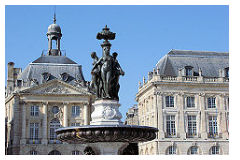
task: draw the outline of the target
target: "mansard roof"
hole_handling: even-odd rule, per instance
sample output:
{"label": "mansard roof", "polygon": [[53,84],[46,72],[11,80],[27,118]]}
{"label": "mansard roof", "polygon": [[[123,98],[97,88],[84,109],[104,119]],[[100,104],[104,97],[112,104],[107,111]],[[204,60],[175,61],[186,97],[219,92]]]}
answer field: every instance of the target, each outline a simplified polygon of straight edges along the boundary
{"label": "mansard roof", "polygon": [[[73,61],[67,57],[65,56],[42,56],[37,59],[28,65],[18,77],[18,80],[22,80],[25,84],[31,83],[31,81],[36,82],[39,84],[41,84],[49,80],[57,79],[62,80],[70,84],[75,85],[76,81],[81,82],[85,82],[82,72],[82,66]],[[45,74],[50,77],[46,80],[44,80],[44,78],[43,74]],[[62,77],[63,74],[67,75],[69,77]]]}
{"label": "mansard roof", "polygon": [[44,55],[40,57],[31,63],[49,63],[64,64],[77,64],[77,63],[65,56],[52,56]]}
{"label": "mansard roof", "polygon": [[171,50],[169,53],[159,60],[160,61],[156,64],[156,68],[159,69],[159,74],[165,76],[176,76],[178,75],[178,71],[188,66],[194,67],[192,68],[193,72],[197,74],[199,73],[200,68],[202,72],[202,76],[209,77],[219,77],[219,70],[222,69],[229,67],[229,53],[225,52],[220,52],[200,51],[196,51],[176,50]]}

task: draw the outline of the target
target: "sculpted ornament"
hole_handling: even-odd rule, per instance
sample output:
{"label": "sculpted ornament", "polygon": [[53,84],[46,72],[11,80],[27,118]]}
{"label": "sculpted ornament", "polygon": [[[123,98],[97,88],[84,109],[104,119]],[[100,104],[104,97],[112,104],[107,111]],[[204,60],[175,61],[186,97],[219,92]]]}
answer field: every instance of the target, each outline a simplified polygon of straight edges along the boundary
{"label": "sculpted ornament", "polygon": [[104,119],[114,119],[114,118],[116,115],[116,110],[113,109],[109,106],[108,106],[104,108],[103,115]]}
{"label": "sculpted ornament", "polygon": [[61,86],[52,86],[48,87],[43,90],[42,91],[42,92],[47,93],[69,93],[71,92],[67,89]]}

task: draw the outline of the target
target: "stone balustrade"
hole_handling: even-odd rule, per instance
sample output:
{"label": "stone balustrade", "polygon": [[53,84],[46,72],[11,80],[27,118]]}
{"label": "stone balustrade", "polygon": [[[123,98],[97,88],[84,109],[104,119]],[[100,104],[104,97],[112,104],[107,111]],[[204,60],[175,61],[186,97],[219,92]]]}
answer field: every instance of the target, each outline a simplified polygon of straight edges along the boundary
{"label": "stone balustrade", "polygon": [[145,82],[143,84],[139,85],[139,89],[146,85],[150,82],[156,81],[163,82],[191,82],[196,83],[194,82],[207,83],[222,83],[229,82],[229,78],[227,77],[210,77],[194,76],[179,76],[181,77],[173,76],[163,76],[155,74],[153,74],[151,79],[145,80]]}

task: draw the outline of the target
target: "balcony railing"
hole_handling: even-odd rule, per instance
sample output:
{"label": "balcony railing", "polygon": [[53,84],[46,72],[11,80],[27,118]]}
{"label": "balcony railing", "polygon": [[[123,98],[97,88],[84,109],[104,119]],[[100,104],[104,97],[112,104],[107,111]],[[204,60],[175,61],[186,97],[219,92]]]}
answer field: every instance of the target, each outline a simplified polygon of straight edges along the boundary
{"label": "balcony railing", "polygon": [[62,144],[62,142],[61,141],[57,139],[51,139],[53,138],[49,139],[48,140],[48,144]]}
{"label": "balcony railing", "polygon": [[27,138],[29,139],[26,139],[26,144],[41,144],[41,139],[39,138],[33,138],[35,139],[31,138]]}
{"label": "balcony railing", "polygon": [[222,134],[220,133],[208,133],[208,138],[222,138]]}
{"label": "balcony railing", "polygon": [[173,134],[167,133],[165,131],[165,138],[179,138],[180,136],[180,134],[178,133]]}
{"label": "balcony railing", "polygon": [[196,133],[186,133],[186,138],[198,138],[200,136]]}

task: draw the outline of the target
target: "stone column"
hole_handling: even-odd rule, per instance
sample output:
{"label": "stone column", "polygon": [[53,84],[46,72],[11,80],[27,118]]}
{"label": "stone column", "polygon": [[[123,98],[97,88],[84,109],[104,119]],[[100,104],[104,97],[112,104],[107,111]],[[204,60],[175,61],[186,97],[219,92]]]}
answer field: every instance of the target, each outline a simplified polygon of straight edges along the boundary
{"label": "stone column", "polygon": [[47,122],[47,113],[48,115],[47,108],[48,102],[44,103],[42,103],[43,115],[42,131],[42,144],[47,144],[48,143],[47,138],[47,132],[48,130],[47,127],[48,129],[47,125],[48,127]]}
{"label": "stone column", "polygon": [[201,93],[202,94],[199,94],[200,110],[201,116],[201,138],[203,139],[207,139],[208,135],[207,137],[207,126],[206,124],[207,122],[205,110],[205,94]]}
{"label": "stone column", "polygon": [[184,115],[184,98],[183,93],[179,93],[177,96],[177,106],[179,109],[179,116],[180,116],[179,118],[178,129],[177,133],[179,133],[180,137],[184,139],[186,138],[185,128]]}
{"label": "stone column", "polygon": [[63,113],[64,111],[63,115],[64,113],[63,120],[64,118],[63,127],[67,127],[68,125],[68,104],[70,103],[64,103],[64,109]]}
{"label": "stone column", "polygon": [[26,144],[26,109],[25,102],[20,103],[22,104],[22,131],[20,132],[22,132],[20,144]]}
{"label": "stone column", "polygon": [[49,37],[48,45],[48,49],[51,50],[52,48],[52,41]]}
{"label": "stone column", "polygon": [[87,104],[84,104],[84,125],[89,125],[89,120],[90,122],[89,117],[89,108]]}
{"label": "stone column", "polygon": [[59,52],[60,50],[60,39],[57,39],[57,48]]}

